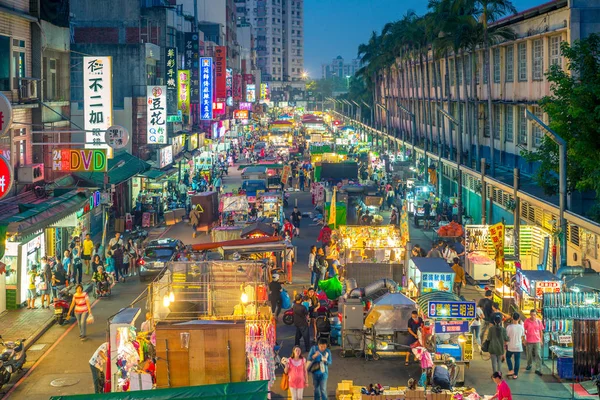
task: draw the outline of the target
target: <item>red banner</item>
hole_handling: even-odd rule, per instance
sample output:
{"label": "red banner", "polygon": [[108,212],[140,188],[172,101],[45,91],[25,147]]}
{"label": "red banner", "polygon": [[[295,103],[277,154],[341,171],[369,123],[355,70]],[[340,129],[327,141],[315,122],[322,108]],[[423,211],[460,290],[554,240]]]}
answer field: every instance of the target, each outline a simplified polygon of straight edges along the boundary
{"label": "red banner", "polygon": [[233,97],[235,101],[241,101],[242,99],[242,75],[240,74],[235,74],[233,78]]}
{"label": "red banner", "polygon": [[217,101],[225,101],[227,96],[226,77],[226,47],[222,46],[215,46],[215,64],[216,80],[215,84],[216,88],[216,97]]}
{"label": "red banner", "polygon": [[251,74],[245,74],[243,75],[244,83],[246,84],[250,84],[254,83],[254,76]]}

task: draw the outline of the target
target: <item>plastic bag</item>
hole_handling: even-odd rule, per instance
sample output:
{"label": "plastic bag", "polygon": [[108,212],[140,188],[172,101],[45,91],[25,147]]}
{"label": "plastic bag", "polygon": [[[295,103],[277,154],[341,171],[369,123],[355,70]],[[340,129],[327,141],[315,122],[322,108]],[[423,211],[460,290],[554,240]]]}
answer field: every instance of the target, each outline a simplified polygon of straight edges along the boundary
{"label": "plastic bag", "polygon": [[93,324],[95,320],[93,316],[93,315],[90,314],[88,315],[86,320],[87,324]]}
{"label": "plastic bag", "polygon": [[318,285],[321,290],[327,295],[328,299],[332,300],[336,300],[338,298],[342,295],[342,285],[337,276],[331,278],[326,280],[321,280]]}
{"label": "plastic bag", "polygon": [[287,291],[284,289],[281,293],[281,308],[285,310],[285,309],[289,309],[292,306],[290,297]]}

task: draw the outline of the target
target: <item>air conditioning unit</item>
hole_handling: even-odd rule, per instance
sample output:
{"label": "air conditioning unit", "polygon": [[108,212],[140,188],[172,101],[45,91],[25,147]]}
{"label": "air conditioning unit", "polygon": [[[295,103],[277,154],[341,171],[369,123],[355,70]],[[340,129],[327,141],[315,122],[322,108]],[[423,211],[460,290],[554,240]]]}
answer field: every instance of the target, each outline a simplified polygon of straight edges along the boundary
{"label": "air conditioning unit", "polygon": [[22,166],[18,168],[18,175],[17,179],[19,183],[28,184],[35,183],[39,181],[44,181],[44,165],[42,162],[37,164],[31,164]]}

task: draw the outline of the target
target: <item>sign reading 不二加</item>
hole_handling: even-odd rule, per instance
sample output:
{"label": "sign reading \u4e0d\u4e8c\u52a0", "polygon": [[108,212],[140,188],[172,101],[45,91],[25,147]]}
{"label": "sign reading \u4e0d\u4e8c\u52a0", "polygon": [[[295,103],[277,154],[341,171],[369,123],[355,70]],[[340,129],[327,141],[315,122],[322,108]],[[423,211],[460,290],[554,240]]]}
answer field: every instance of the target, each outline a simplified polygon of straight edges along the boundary
{"label": "sign reading \u4e0d\u4e8c\u52a0", "polygon": [[200,87],[201,93],[200,110],[201,120],[213,120],[213,82],[212,59],[211,57],[202,57],[200,60]]}
{"label": "sign reading \u4e0d\u4e8c\u52a0", "polygon": [[86,141],[85,148],[102,149],[111,149],[104,141],[104,133],[112,124],[112,57],[106,56],[104,57],[83,57],[83,84],[84,106],[84,127],[86,131]]}
{"label": "sign reading \u4e0d\u4e8c\u52a0", "polygon": [[52,168],[55,171],[70,172],[107,172],[107,160],[106,149],[53,149],[53,157]]}
{"label": "sign reading \u4e0d\u4e8c\u52a0", "polygon": [[466,319],[475,318],[476,306],[476,302],[438,301],[430,301],[428,304],[428,318],[447,319]]}

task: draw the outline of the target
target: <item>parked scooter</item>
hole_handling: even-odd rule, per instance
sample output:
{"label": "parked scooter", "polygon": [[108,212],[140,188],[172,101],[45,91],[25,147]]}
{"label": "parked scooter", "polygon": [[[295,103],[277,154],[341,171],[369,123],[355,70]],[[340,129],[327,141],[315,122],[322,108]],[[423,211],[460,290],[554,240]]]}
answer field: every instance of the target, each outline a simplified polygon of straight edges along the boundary
{"label": "parked scooter", "polygon": [[58,298],[53,302],[55,320],[58,325],[62,325],[65,321],[71,304],[73,295],[71,292],[71,288],[72,287],[68,286],[57,292]]}
{"label": "parked scooter", "polygon": [[22,369],[26,361],[26,353],[24,349],[24,343],[25,339],[21,339],[14,342],[4,342],[1,335],[0,338],[0,344],[2,347],[0,354],[0,388],[10,381],[12,374]]}
{"label": "parked scooter", "polygon": [[[325,314],[329,313],[332,307],[332,302],[329,300],[319,295],[319,300],[320,306],[317,310],[317,314],[321,313]],[[287,325],[293,325],[293,314],[294,316],[293,307],[284,311],[283,316],[283,322]]]}
{"label": "parked scooter", "polygon": [[129,236],[129,238],[131,238],[135,241],[140,240],[142,241],[146,239],[148,235],[148,232],[140,227],[141,226],[136,226],[131,232]]}

